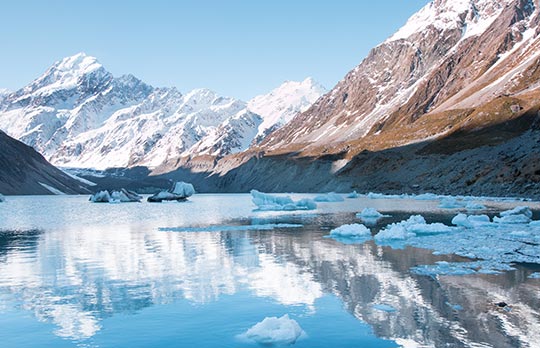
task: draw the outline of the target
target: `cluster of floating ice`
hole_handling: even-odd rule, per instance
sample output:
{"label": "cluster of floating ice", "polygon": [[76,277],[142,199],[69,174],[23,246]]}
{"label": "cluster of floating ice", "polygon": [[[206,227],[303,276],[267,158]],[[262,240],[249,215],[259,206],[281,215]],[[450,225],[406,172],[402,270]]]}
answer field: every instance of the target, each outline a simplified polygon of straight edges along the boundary
{"label": "cluster of floating ice", "polygon": [[306,336],[306,334],[295,320],[291,318],[286,314],[281,317],[267,317],[263,320],[255,325],[238,337],[242,340],[252,341],[262,345],[293,345],[297,340]]}
{"label": "cluster of floating ice", "polygon": [[[511,263],[533,263],[540,264],[540,221],[531,221],[533,215],[531,210],[527,207],[522,206],[501,213],[492,219],[486,215],[474,215],[458,214],[452,220],[453,227],[440,223],[428,223],[421,215],[413,215],[409,219],[388,225],[373,237],[377,244],[400,248],[407,246],[433,250],[435,254],[453,254],[476,260],[469,262],[439,262],[434,265],[427,265],[415,267],[413,271],[419,274],[428,275],[457,275],[477,273],[495,274],[513,269]],[[346,225],[332,231],[329,236],[338,235],[343,238],[353,234],[365,235],[367,228],[350,225]],[[376,215],[374,210],[367,209],[358,215]]]}
{"label": "cluster of floating ice", "polygon": [[439,208],[446,209],[456,209],[479,210],[485,210],[486,208],[484,205],[473,201],[466,201],[462,199],[459,199],[455,197],[443,197],[439,205]]}
{"label": "cluster of floating ice", "polygon": [[258,210],[265,211],[283,211],[306,210],[313,210],[317,208],[317,204],[313,200],[309,199],[302,199],[298,201],[294,201],[288,196],[277,196],[264,193],[260,192],[256,190],[252,190],[251,193],[253,203],[258,207]]}
{"label": "cluster of floating ice", "polygon": [[340,195],[333,192],[332,192],[324,194],[320,195],[319,195],[314,198],[314,201],[319,202],[340,202],[344,201],[344,198]]}
{"label": "cluster of floating ice", "polygon": [[143,198],[136,193],[122,188],[118,191],[111,191],[103,190],[105,191],[100,191],[92,195],[89,200],[95,203],[117,203],[136,202],[140,202]]}

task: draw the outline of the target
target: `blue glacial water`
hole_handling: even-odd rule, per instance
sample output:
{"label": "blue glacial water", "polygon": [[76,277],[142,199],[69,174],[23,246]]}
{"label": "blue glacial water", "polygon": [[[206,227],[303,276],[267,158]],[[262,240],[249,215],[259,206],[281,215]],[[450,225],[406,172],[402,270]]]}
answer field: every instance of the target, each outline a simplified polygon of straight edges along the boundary
{"label": "blue glacial water", "polygon": [[[319,204],[318,210],[307,212],[256,212],[249,195],[196,195],[187,203],[168,203],[92,204],[83,196],[27,197],[9,197],[0,207],[0,347],[258,347],[258,343],[239,339],[240,335],[266,317],[280,317],[287,313],[307,333],[293,347],[466,347],[470,346],[501,347],[533,347],[540,337],[540,281],[526,277],[536,266],[527,265],[501,275],[427,277],[412,273],[410,269],[419,264],[432,264],[437,261],[462,261],[456,256],[435,256],[428,250],[408,248],[397,250],[369,243],[345,244],[325,237],[330,229],[345,223],[358,222],[354,214],[369,206],[393,214],[380,224],[398,221],[414,213],[421,213],[429,219],[448,223],[452,216],[437,207],[439,202],[391,199],[371,200],[366,198]],[[498,308],[494,302],[506,301],[510,308]]]}

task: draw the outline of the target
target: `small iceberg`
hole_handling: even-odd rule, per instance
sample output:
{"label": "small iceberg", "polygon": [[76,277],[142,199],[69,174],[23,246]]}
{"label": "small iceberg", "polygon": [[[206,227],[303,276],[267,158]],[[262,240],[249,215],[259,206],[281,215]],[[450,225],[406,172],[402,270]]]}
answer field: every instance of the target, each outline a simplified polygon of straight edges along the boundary
{"label": "small iceberg", "polygon": [[359,194],[355,191],[352,192],[347,195],[347,198],[352,199],[359,198]]}
{"label": "small iceberg", "polygon": [[376,241],[395,240],[402,240],[417,236],[418,235],[432,235],[449,233],[455,230],[457,227],[452,227],[439,223],[434,223],[428,224],[424,218],[420,215],[413,215],[407,220],[401,222],[388,225],[385,229],[381,231],[374,237]]}
{"label": "small iceberg", "polygon": [[540,272],[536,272],[531,274],[528,276],[528,278],[533,279],[540,279]]}
{"label": "small iceberg", "polygon": [[89,200],[94,203],[120,203],[135,202],[139,202],[143,199],[136,192],[130,191],[123,188],[118,191],[110,191],[106,190],[97,192],[90,197]]}
{"label": "small iceberg", "polygon": [[465,207],[468,210],[486,210],[486,207],[482,204],[475,202],[468,202]]}
{"label": "small iceberg", "polygon": [[283,211],[306,210],[313,210],[317,208],[317,204],[313,200],[309,199],[302,199],[298,201],[294,201],[288,196],[277,196],[264,193],[260,192],[256,190],[252,190],[251,193],[253,203],[257,206],[259,210],[264,211]]}
{"label": "small iceberg", "polygon": [[343,238],[371,238],[371,231],[365,226],[361,224],[347,224],[339,227],[330,231],[330,237]]}
{"label": "small iceberg", "polygon": [[492,224],[488,215],[468,215],[461,213],[457,215],[451,220],[452,224],[460,227],[469,228],[481,227],[485,226],[489,226]]}
{"label": "small iceberg", "polygon": [[444,209],[456,209],[463,208],[467,205],[465,203],[457,200],[456,198],[452,197],[446,197],[441,200],[441,201],[439,205],[439,208]]}
{"label": "small iceberg", "polygon": [[274,317],[267,317],[262,321],[256,324],[241,335],[240,334],[239,339],[253,341],[259,344],[266,345],[290,345],[295,344],[298,339],[306,336],[306,334],[295,320],[288,318],[290,317],[286,314],[280,318]]}
{"label": "small iceberg", "polygon": [[532,212],[529,207],[525,206],[519,206],[510,210],[504,211],[499,214],[502,217],[517,215],[523,215],[531,219],[533,215]]}
{"label": "small iceberg", "polygon": [[361,213],[356,214],[356,217],[361,218],[365,218],[372,219],[376,218],[376,219],[384,217],[387,217],[387,215],[384,215],[373,208],[364,208]]}
{"label": "small iceberg", "polygon": [[501,224],[526,224],[530,223],[532,218],[533,214],[529,207],[523,206],[518,206],[513,209],[501,212],[499,217],[494,217],[493,222]]}
{"label": "small iceberg", "polygon": [[333,192],[330,192],[330,193],[319,195],[314,198],[314,201],[319,202],[340,202],[344,201],[344,198],[340,195]]}
{"label": "small iceberg", "polygon": [[173,184],[172,188],[167,191],[162,191],[153,195],[148,197],[147,201],[153,203],[159,203],[165,201],[176,201],[180,202],[188,200],[186,199],[194,194],[195,194],[195,190],[192,184],[183,182],[177,182]]}

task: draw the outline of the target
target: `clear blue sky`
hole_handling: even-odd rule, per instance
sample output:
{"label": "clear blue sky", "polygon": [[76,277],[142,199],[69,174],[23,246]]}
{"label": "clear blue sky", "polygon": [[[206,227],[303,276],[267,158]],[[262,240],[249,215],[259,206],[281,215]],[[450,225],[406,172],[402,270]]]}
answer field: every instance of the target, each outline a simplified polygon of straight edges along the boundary
{"label": "clear blue sky", "polygon": [[97,57],[104,66],[115,75],[130,73],[155,86],[176,86],[183,92],[200,87],[210,88],[222,94],[236,97],[246,100],[258,94],[265,93],[286,80],[301,80],[310,75],[328,88],[333,87],[345,74],[362,60],[372,47],[383,41],[405,23],[408,17],[426,4],[429,0],[381,0],[377,1],[357,0],[243,0],[188,1],[158,0],[139,1],[135,0],[80,1],[76,0],[19,0],[2,2],[0,16],[1,47],[0,62],[0,87],[15,90],[25,85],[41,74],[55,61],[78,52],[84,52]]}

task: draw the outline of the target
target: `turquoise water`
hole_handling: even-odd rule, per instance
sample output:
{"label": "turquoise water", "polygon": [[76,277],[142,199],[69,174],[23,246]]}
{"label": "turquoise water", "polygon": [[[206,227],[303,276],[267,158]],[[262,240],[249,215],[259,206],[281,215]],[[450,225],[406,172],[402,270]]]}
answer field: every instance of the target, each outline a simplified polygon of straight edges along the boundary
{"label": "turquoise water", "polygon": [[[307,335],[295,343],[293,347],[357,347],[440,346],[463,347],[481,343],[493,347],[530,346],[540,334],[532,329],[539,324],[540,282],[523,276],[529,268],[499,276],[423,277],[409,272],[412,266],[457,258],[450,256],[434,256],[428,250],[410,249],[398,250],[377,246],[371,242],[359,245],[342,243],[325,237],[330,229],[344,223],[357,222],[353,214],[368,206],[394,213],[387,223],[417,212],[440,219],[448,219],[436,208],[439,202],[359,199],[319,204],[319,210],[307,213],[256,212],[248,195],[196,195],[188,203],[142,204],[92,204],[84,197],[11,197],[0,205],[0,341],[3,347],[258,347],[257,343],[243,340],[237,337],[265,318],[287,314],[301,326]],[[513,311],[501,311],[490,303],[501,298],[512,305]],[[262,230],[260,225],[289,226]]]}

